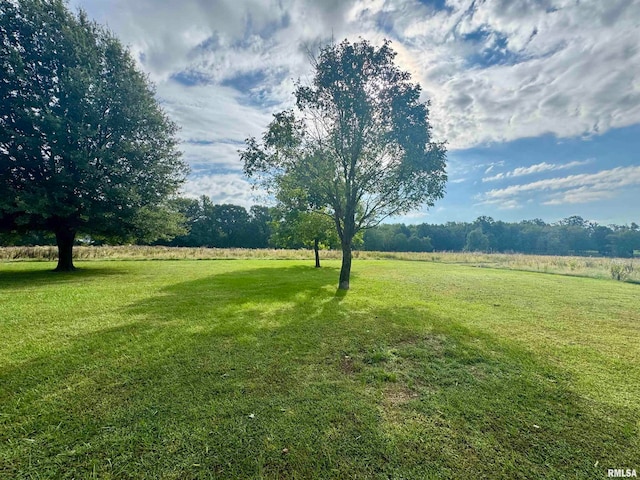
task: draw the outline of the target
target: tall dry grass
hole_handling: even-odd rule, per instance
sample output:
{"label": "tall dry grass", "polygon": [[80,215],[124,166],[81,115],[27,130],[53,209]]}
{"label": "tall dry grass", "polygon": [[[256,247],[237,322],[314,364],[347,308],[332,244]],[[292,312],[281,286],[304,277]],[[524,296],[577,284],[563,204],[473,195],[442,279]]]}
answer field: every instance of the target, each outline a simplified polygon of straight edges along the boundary
{"label": "tall dry grass", "polygon": [[[554,256],[516,254],[493,254],[462,252],[436,252],[428,253],[355,251],[353,257],[363,259],[382,260],[384,259],[459,264],[488,268],[499,268],[599,278],[612,278],[640,283],[640,259],[616,259],[596,257]],[[313,260],[312,250],[195,248],[180,247],[144,246],[75,246],[74,251],[74,258],[78,260],[167,260],[190,259],[268,259]],[[0,247],[0,261],[52,261],[57,259],[57,248],[53,246],[37,246],[35,247]],[[341,252],[336,250],[326,250],[321,252],[321,259],[341,259]]]}

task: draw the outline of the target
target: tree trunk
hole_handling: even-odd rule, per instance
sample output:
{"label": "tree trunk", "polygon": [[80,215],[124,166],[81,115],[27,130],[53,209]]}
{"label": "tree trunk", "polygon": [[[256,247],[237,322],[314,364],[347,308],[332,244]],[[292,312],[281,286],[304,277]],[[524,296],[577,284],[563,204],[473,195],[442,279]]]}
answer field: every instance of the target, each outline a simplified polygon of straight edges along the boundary
{"label": "tree trunk", "polygon": [[73,271],[76,269],[73,264],[73,246],[76,233],[74,229],[67,227],[60,227],[55,230],[55,233],[58,250],[58,263],[55,271]]}
{"label": "tree trunk", "polygon": [[350,275],[352,258],[351,245],[351,241],[342,244],[342,264],[339,281],[339,290],[349,290]]}
{"label": "tree trunk", "polygon": [[315,266],[316,268],[320,268],[319,246],[319,241],[316,237],[316,239],[314,239],[314,246],[315,262]]}

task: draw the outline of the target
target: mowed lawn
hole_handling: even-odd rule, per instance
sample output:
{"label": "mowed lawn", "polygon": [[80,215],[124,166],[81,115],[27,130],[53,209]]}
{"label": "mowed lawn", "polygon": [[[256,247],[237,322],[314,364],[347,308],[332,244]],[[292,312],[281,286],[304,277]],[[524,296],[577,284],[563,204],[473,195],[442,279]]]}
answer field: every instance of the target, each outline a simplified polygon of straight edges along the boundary
{"label": "mowed lawn", "polygon": [[640,285],[604,280],[420,262],[355,260],[351,291],[336,295],[339,262],[331,261],[315,270],[311,262],[252,260],[79,262],[80,271],[70,274],[51,273],[52,263],[0,263],[0,478],[606,478],[608,468],[640,468]]}

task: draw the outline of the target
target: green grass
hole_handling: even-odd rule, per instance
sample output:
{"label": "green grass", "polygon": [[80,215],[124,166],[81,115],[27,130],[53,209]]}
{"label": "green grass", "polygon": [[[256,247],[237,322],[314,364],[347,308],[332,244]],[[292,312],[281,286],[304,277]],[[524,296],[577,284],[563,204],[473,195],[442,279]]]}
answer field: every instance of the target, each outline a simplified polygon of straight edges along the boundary
{"label": "green grass", "polygon": [[51,274],[52,263],[21,262],[0,264],[0,477],[18,478],[604,478],[608,468],[640,468],[640,284],[426,262],[358,260],[354,262],[352,289],[345,295],[336,295],[339,262],[329,261],[319,271],[298,260],[107,261],[77,262],[81,270],[71,274]]}

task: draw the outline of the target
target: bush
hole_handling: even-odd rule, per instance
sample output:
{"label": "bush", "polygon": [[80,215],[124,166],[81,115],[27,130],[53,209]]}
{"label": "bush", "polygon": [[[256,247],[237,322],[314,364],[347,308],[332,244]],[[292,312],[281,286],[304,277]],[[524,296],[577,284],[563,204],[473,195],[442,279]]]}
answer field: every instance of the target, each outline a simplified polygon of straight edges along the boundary
{"label": "bush", "polygon": [[634,268],[631,262],[627,263],[619,262],[612,262],[610,268],[611,275],[614,280],[622,281],[626,281],[633,272]]}

